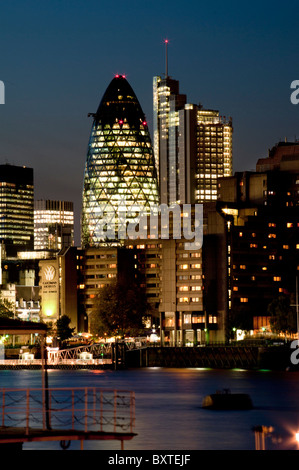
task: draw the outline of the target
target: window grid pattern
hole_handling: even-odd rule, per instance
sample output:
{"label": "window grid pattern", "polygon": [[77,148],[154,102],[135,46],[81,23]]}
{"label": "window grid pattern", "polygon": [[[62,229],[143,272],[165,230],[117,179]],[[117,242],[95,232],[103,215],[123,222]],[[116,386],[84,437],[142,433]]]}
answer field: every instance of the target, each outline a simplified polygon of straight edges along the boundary
{"label": "window grid pattern", "polygon": [[159,203],[159,196],[155,164],[151,141],[146,120],[136,96],[126,79],[122,76],[117,76],[111,82],[104,95],[94,119],[89,143],[84,176],[82,220],[82,246],[98,246],[106,239],[105,234],[111,230],[115,232],[115,239],[119,239],[119,211],[122,206],[126,208],[126,221],[136,222],[140,210],[149,213],[150,207]]}

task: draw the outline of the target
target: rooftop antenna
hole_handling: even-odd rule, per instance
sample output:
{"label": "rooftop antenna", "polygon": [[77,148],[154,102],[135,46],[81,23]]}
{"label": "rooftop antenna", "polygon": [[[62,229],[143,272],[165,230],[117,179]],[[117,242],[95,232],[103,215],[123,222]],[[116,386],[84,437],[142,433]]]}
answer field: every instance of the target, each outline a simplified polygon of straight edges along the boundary
{"label": "rooftop antenna", "polygon": [[167,39],[164,40],[165,46],[165,63],[166,61],[165,66],[166,66],[165,73],[166,78],[168,78],[168,44],[169,40]]}

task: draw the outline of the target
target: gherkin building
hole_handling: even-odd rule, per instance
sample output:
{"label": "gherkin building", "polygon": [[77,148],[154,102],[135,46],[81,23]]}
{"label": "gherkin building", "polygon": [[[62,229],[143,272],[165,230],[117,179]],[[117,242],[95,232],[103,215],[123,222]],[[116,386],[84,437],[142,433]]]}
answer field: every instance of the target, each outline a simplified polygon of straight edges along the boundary
{"label": "gherkin building", "polygon": [[100,246],[114,241],[118,243],[126,237],[126,228],[130,221],[137,223],[141,213],[149,214],[152,209],[159,203],[159,194],[153,150],[146,120],[139,102],[132,88],[124,76],[118,74],[111,81],[100,103],[97,111],[93,116],[93,123],[88,148],[84,176],[81,227],[81,241],[83,247],[92,246]]}

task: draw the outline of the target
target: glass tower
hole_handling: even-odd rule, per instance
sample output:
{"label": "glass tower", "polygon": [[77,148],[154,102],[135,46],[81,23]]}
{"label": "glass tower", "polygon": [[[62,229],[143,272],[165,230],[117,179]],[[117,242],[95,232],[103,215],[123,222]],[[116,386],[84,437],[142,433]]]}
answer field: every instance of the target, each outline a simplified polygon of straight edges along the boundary
{"label": "glass tower", "polygon": [[18,251],[33,249],[34,222],[33,218],[34,202],[34,192],[33,169],[6,164],[0,166],[0,242],[5,248],[7,256],[15,256]]}
{"label": "glass tower", "polygon": [[156,161],[159,165],[159,176],[160,202],[170,205],[175,204],[190,204],[217,201],[217,178],[232,175],[232,136],[233,130],[231,118],[220,116],[219,111],[206,109],[199,105],[187,103],[185,94],[179,94],[179,82],[168,77],[163,79],[157,76],[153,80],[154,149]]}
{"label": "glass tower", "polygon": [[186,105],[186,95],[179,93],[179,82],[169,77],[163,78],[156,76],[153,80],[153,121],[154,143],[154,151],[159,180],[160,196],[160,203],[175,203],[178,201],[177,190],[177,173],[178,161],[177,163],[178,154],[177,150],[178,146],[177,142],[178,140],[177,111]]}
{"label": "glass tower", "polygon": [[74,242],[74,218],[73,203],[68,201],[52,200],[36,200],[34,203],[34,250],[54,250],[58,251],[64,247],[73,246]]}
{"label": "glass tower", "polygon": [[127,237],[125,230],[130,222],[137,223],[141,212],[149,213],[151,207],[159,204],[159,195],[154,156],[149,132],[144,113],[134,92],[125,77],[120,74],[113,78],[106,91],[95,114],[89,142],[85,169],[83,190],[81,239],[83,247],[102,245],[104,241],[120,240]]}

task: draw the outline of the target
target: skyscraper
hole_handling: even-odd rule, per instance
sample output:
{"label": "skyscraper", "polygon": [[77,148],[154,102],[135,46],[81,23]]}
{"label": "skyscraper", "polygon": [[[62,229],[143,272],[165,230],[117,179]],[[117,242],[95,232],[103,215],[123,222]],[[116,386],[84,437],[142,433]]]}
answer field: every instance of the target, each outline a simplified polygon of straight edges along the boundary
{"label": "skyscraper", "polygon": [[34,246],[35,250],[55,250],[57,251],[65,247],[73,246],[74,240],[74,220],[73,203],[67,201],[45,200],[36,200],[34,204]]}
{"label": "skyscraper", "polygon": [[5,164],[0,166],[0,242],[4,245],[7,256],[15,256],[17,251],[28,250],[33,250],[34,221],[33,223],[34,196],[33,169],[24,167]]}
{"label": "skyscraper", "polygon": [[179,82],[166,76],[166,78],[154,77],[153,82],[153,110],[154,152],[159,179],[160,197],[161,203],[168,203],[170,199],[174,203],[177,199],[176,194],[177,182],[176,184],[177,177],[178,157],[177,153],[178,131],[175,121],[177,111],[183,108],[186,102],[186,95],[179,94]]}
{"label": "skyscraper", "polygon": [[179,82],[166,76],[166,78],[154,77],[153,82],[154,145],[156,162],[159,166],[159,182],[161,203],[171,204],[180,203],[190,204],[215,201],[217,197],[217,177],[232,176],[232,119],[220,116],[219,111],[206,109],[200,105],[186,104],[186,95],[179,94]]}
{"label": "skyscraper", "polygon": [[159,202],[158,186],[152,145],[146,119],[135,93],[124,76],[118,75],[113,78],[106,91],[95,114],[89,142],[84,177],[82,219],[82,246],[99,246],[105,239],[116,240],[122,238],[120,231],[121,224],[118,210],[125,205],[128,210],[125,223],[136,220],[136,209],[149,211],[151,206]]}

